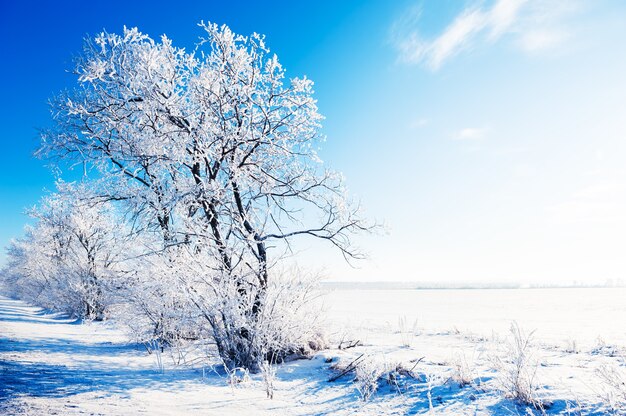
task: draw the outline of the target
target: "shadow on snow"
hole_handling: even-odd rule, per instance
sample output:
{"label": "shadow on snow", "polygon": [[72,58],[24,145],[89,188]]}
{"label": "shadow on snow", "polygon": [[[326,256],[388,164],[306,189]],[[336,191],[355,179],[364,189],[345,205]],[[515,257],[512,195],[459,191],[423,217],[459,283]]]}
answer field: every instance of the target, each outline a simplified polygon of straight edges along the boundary
{"label": "shadow on snow", "polygon": [[[177,370],[164,375],[153,368],[134,368],[115,363],[105,363],[96,357],[136,357],[143,348],[140,344],[91,343],[65,338],[10,339],[0,332],[0,352],[5,359],[0,359],[0,403],[22,395],[57,398],[82,393],[100,391],[102,395],[121,394],[136,387],[165,389],[172,388],[182,380],[192,378],[198,380],[198,376],[191,370]],[[0,322],[22,322],[43,325],[70,324],[81,323],[63,315],[49,312],[42,309],[23,306],[22,302],[0,297]],[[68,355],[69,365],[46,363],[31,359],[28,352],[47,355],[55,354]],[[72,356],[81,355],[81,360],[72,364]],[[89,360],[90,355],[95,359]]]}

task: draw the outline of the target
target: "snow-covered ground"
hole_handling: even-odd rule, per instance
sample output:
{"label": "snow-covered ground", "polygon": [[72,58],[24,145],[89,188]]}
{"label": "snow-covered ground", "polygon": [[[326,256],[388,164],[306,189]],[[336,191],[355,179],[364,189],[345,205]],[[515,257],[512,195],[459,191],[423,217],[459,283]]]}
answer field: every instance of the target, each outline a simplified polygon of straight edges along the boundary
{"label": "snow-covered ground", "polygon": [[378,290],[335,290],[328,293],[325,300],[330,320],[353,328],[364,327],[376,333],[381,329],[397,327],[400,318],[406,319],[411,326],[417,319],[418,327],[433,331],[455,331],[491,336],[492,332],[503,334],[508,331],[511,322],[515,321],[528,330],[536,330],[535,338],[558,346],[563,346],[575,340],[581,348],[593,348],[601,338],[607,344],[626,345],[626,288],[561,288],[539,289],[490,289]]}
{"label": "snow-covered ground", "polygon": [[[92,415],[179,414],[226,415],[385,415],[389,414],[500,415],[528,414],[529,409],[503,396],[501,380],[511,357],[509,327],[514,319],[528,332],[536,329],[529,360],[536,372],[537,396],[545,401],[547,414],[607,414],[609,396],[619,409],[619,390],[613,389],[599,375],[599,369],[611,368],[623,376],[622,355],[626,337],[625,289],[534,289],[530,290],[437,290],[433,291],[359,290],[336,290],[325,297],[331,348],[308,360],[293,361],[278,367],[273,400],[267,399],[261,376],[255,374],[251,380],[234,385],[218,368],[196,364],[175,366],[165,352],[163,373],[157,368],[155,354],[148,354],[143,346],[128,342],[127,336],[112,322],[81,324],[18,301],[0,297],[0,414],[59,415],[87,414]],[[393,374],[378,379],[378,390],[367,402],[363,402],[351,372],[332,382],[327,381],[356,359],[363,368]],[[461,372],[471,383],[462,388],[457,381]],[[336,347],[358,342],[357,346],[340,350]]]}

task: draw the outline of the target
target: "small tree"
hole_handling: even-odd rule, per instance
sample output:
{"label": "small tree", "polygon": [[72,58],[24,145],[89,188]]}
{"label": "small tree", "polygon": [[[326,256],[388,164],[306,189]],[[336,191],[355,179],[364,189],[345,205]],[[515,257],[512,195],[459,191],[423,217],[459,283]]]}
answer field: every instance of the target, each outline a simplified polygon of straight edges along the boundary
{"label": "small tree", "polygon": [[85,186],[58,182],[58,192],[42,198],[40,204],[27,211],[36,222],[32,227],[27,227],[25,237],[12,243],[9,249],[9,264],[5,274],[11,281],[10,285],[21,297],[54,309],[66,311],[77,317],[92,319],[102,319],[107,305],[110,301],[113,282],[119,278],[119,263],[125,254],[127,235],[112,206],[100,200]]}
{"label": "small tree", "polygon": [[[188,258],[189,268],[203,271],[200,280],[190,272],[183,288],[216,333],[227,334],[228,344],[215,337],[219,352],[229,367],[254,367],[264,360],[250,331],[255,327],[265,305],[272,264],[281,256],[270,257],[271,248],[301,235],[329,241],[348,259],[362,257],[350,243],[351,233],[368,229],[358,214],[358,209],[346,200],[341,176],[322,167],[315,150],[321,119],[313,95],[313,83],[305,77],[286,80],[284,68],[266,46],[263,37],[257,34],[246,37],[235,34],[227,27],[201,23],[205,36],[193,53],[177,47],[164,35],[159,43],[135,29],[125,29],[122,35],[103,33],[86,41],[83,53],[77,62],[78,88],[57,98],[52,104],[57,127],[43,135],[41,154],[95,165],[109,186],[106,192],[115,199],[125,201],[138,217],[161,230],[163,241],[163,256],[172,259]],[[245,317],[237,323],[229,321],[227,311],[236,310]],[[268,351],[280,355],[286,351]]]}

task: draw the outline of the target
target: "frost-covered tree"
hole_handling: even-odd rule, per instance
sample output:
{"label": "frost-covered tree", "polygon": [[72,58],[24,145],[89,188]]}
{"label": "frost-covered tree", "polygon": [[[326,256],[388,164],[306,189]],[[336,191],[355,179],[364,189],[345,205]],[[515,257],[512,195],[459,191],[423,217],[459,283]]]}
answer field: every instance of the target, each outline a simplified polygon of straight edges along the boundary
{"label": "frost-covered tree", "polygon": [[107,305],[111,303],[114,290],[118,286],[123,270],[119,266],[126,253],[128,236],[113,207],[95,196],[87,186],[58,182],[57,192],[44,197],[39,204],[28,211],[31,218],[35,220],[34,225],[27,227],[25,237],[13,241],[8,251],[9,263],[4,275],[6,281],[19,296],[50,308],[67,312],[77,317],[91,319],[103,319]]}
{"label": "frost-covered tree", "polygon": [[[354,206],[347,201],[340,174],[324,169],[315,151],[320,136],[320,117],[313,94],[313,83],[306,78],[286,79],[285,70],[257,33],[247,37],[234,34],[228,27],[202,23],[205,35],[192,53],[175,46],[165,35],[158,42],[134,29],[125,29],[122,35],[104,33],[87,40],[75,68],[79,87],[54,99],[53,106],[57,127],[43,135],[41,154],[94,165],[107,183],[108,197],[125,202],[147,225],[161,231],[164,257],[179,265],[182,255],[188,268],[201,268],[201,276],[182,272],[181,276],[190,276],[183,284],[193,302],[212,327],[220,353],[228,365],[252,365],[259,353],[241,354],[253,344],[253,330],[263,312],[272,267],[282,252],[270,253],[273,246],[287,247],[293,238],[306,236],[330,242],[347,258],[361,257],[350,242],[351,233],[367,229]],[[210,298],[232,297],[226,304],[244,314],[245,320],[234,326]]]}

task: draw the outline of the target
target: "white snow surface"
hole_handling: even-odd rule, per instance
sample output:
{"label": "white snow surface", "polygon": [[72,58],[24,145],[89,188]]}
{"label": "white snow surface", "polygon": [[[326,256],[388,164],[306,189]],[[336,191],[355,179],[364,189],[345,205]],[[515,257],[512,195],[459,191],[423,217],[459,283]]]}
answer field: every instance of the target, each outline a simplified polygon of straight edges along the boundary
{"label": "white snow surface", "polygon": [[[541,413],[504,397],[498,387],[498,373],[493,367],[494,357],[502,356],[508,329],[513,319],[529,332],[534,330],[533,355],[537,361],[538,395],[547,403],[546,414],[573,415],[578,414],[599,415],[608,414],[605,397],[610,393],[597,375],[597,369],[606,364],[623,370],[626,314],[625,289],[537,289],[533,290],[417,290],[337,290],[324,296],[328,319],[330,347],[311,358],[292,361],[278,366],[274,398],[267,399],[260,375],[252,375],[251,380],[232,385],[219,366],[191,360],[186,365],[174,365],[167,352],[163,354],[164,372],[159,371],[154,354],[149,354],[143,346],[129,341],[129,337],[113,322],[81,323],[16,300],[0,297],[0,414],[7,415],[325,415],[399,415],[422,414],[455,415],[520,415]],[[351,372],[331,383],[329,378],[339,373],[330,367],[337,363],[347,364],[362,355],[373,362],[412,369],[415,377],[402,378],[393,383],[380,380],[378,390],[368,402],[362,402]],[[452,379],[454,365],[461,358],[467,362],[474,383],[461,388]],[[341,343],[360,342],[356,347],[341,350],[336,347]]]}

